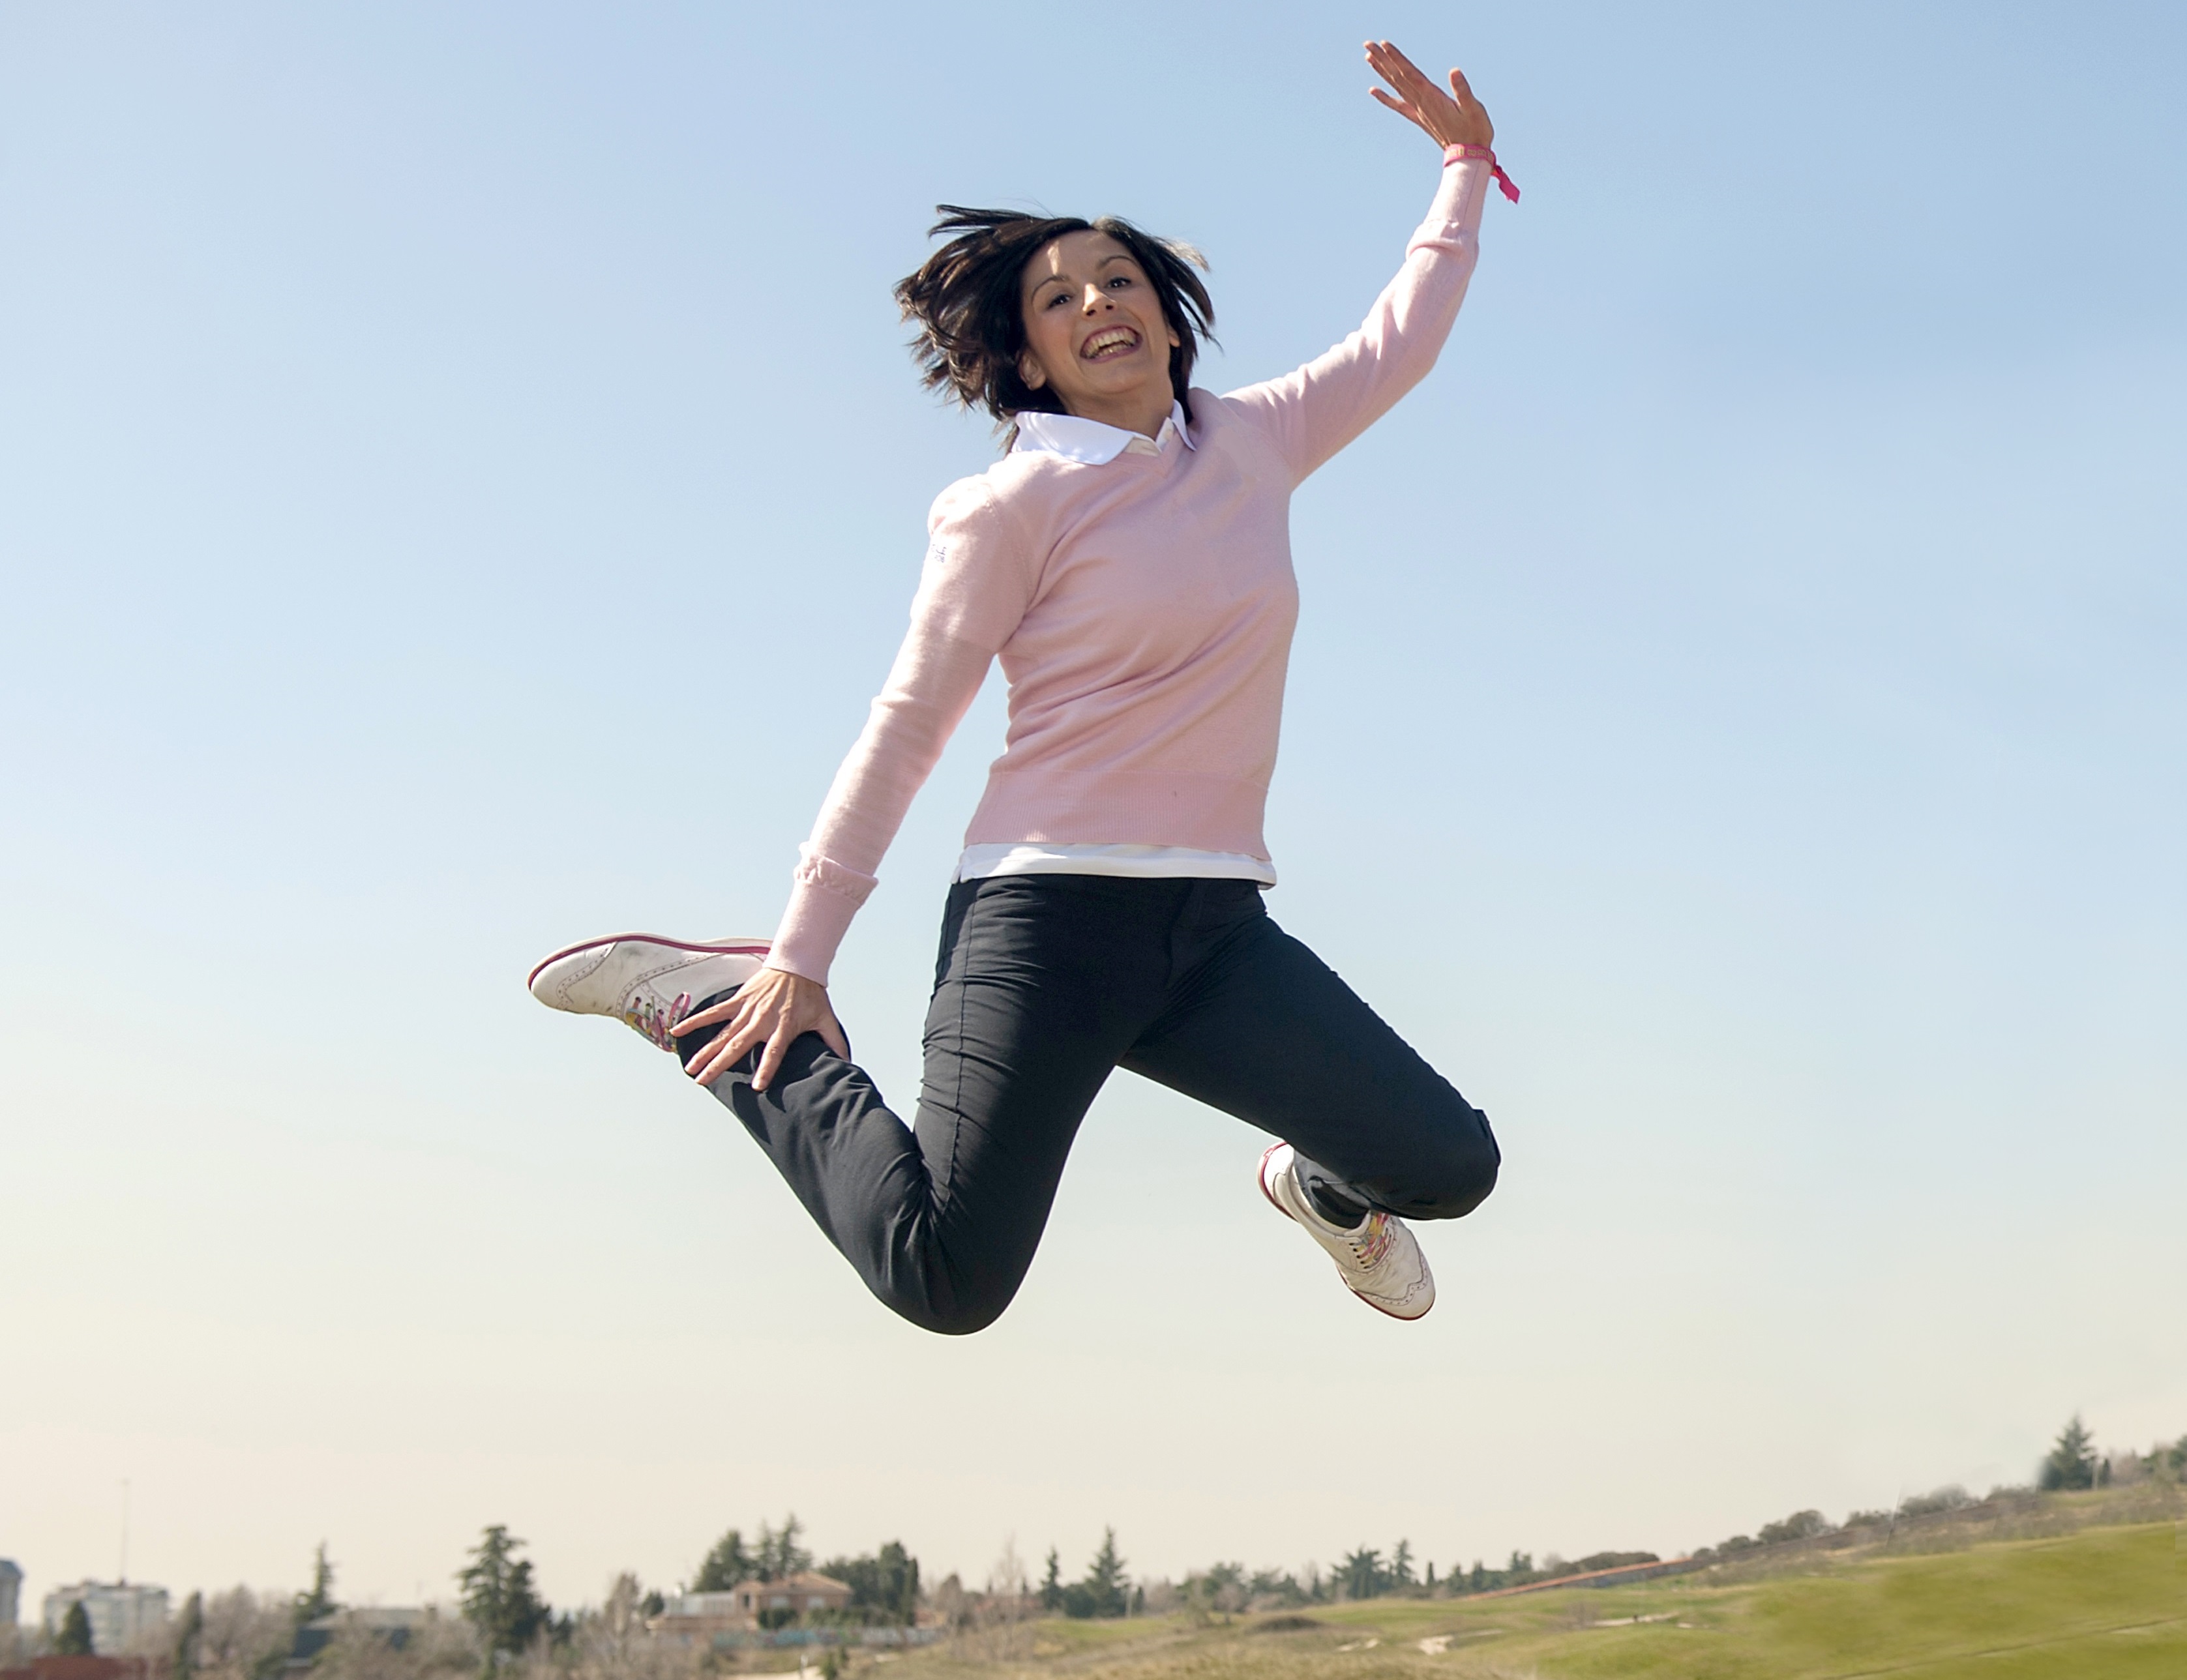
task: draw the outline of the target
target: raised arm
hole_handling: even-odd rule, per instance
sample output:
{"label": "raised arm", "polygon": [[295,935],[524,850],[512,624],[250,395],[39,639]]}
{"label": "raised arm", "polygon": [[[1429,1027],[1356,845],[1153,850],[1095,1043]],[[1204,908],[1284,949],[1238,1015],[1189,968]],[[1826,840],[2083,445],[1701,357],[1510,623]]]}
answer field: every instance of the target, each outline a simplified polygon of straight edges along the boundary
{"label": "raised arm", "polygon": [[1430,212],[1408,244],[1403,267],[1376,301],[1362,327],[1319,357],[1286,375],[1230,393],[1223,401],[1271,435],[1290,466],[1294,482],[1304,479],[1382,415],[1432,368],[1459,311],[1477,256],[1477,230],[1487,188],[1494,170],[1493,124],[1459,70],[1451,70],[1448,94],[1389,42],[1366,43],[1368,62],[1389,86],[1369,90],[1380,104],[1405,117],[1445,149],[1445,170]]}

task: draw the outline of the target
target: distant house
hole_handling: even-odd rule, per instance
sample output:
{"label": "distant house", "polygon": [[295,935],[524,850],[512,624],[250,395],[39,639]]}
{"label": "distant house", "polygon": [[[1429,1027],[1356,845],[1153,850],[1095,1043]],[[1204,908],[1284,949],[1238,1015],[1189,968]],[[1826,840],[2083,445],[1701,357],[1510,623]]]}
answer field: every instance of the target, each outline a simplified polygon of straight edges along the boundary
{"label": "distant house", "polygon": [[20,1590],[24,1574],[11,1559],[0,1559],[0,1627],[14,1627],[18,1622]]}
{"label": "distant house", "polygon": [[841,1612],[848,1610],[852,1592],[847,1584],[817,1572],[805,1571],[771,1582],[747,1581],[727,1591],[684,1594],[668,1602],[662,1614],[649,1625],[655,1635],[684,1643],[703,1643],[717,1633],[749,1632],[817,1612]]}
{"label": "distant house", "polygon": [[103,1657],[124,1655],[143,1635],[157,1630],[168,1618],[169,1594],[164,1587],[122,1582],[105,1583],[88,1581],[59,1587],[44,1596],[42,1624],[49,1638],[58,1633],[72,1604],[83,1604],[91,1631],[93,1652]]}
{"label": "distant house", "polygon": [[287,1666],[292,1670],[306,1670],[345,1628],[358,1630],[392,1649],[404,1649],[414,1632],[433,1619],[436,1613],[430,1610],[399,1607],[363,1607],[339,1610],[313,1620],[298,1628]]}

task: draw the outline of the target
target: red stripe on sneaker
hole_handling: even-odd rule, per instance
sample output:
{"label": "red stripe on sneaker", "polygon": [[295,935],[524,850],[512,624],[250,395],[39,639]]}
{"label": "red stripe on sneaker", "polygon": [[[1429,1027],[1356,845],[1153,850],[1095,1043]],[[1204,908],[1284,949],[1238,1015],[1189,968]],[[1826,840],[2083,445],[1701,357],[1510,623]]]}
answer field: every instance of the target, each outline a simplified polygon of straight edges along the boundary
{"label": "red stripe on sneaker", "polygon": [[1289,1220],[1293,1217],[1268,1188],[1267,1169],[1268,1160],[1277,1150],[1288,1146],[1280,1140],[1265,1150],[1257,1172],[1257,1183],[1270,1205]]}

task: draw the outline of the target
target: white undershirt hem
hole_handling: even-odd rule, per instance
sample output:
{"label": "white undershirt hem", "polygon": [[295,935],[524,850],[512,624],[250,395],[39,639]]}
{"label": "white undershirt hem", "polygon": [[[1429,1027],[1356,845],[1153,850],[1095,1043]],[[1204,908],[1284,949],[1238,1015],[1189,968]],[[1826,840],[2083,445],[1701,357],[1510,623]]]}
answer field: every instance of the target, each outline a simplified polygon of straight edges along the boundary
{"label": "white undershirt hem", "polygon": [[1021,842],[967,846],[960,856],[953,879],[962,881],[1002,875],[1054,874],[1154,879],[1217,879],[1248,880],[1269,888],[1277,884],[1277,875],[1270,862],[1248,855],[1138,844],[1051,844]]}

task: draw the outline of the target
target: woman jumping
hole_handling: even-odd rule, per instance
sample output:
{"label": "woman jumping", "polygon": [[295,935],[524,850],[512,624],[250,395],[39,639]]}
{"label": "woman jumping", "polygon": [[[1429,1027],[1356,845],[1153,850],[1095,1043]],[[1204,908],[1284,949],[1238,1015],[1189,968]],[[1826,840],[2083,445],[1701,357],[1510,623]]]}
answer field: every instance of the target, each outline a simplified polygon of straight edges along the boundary
{"label": "woman jumping", "polygon": [[[1356,333],[1292,374],[1218,396],[1189,382],[1213,311],[1189,250],[1110,217],[1094,222],[942,206],[944,244],[897,289],[928,383],[1012,428],[1004,457],[939,497],[908,637],[801,852],[788,907],[773,941],[611,936],[556,952],[531,974],[533,994],[557,1009],[619,1017],[666,1049],[734,1112],[872,1292],[908,1321],[947,1334],[981,1330],[1008,1306],[1034,1257],[1077,1127],[1112,1069],[1124,1067],[1240,1118],[1276,1138],[1258,1168],[1262,1192],[1332,1256],[1347,1287],[1386,1314],[1417,1319],[1435,1298],[1430,1268],[1405,1221],[1465,1216],[1492,1190],[1500,1157],[1487,1121],[1262,906],[1276,879],[1262,834],[1298,596],[1287,541],[1292,492],[1430,371],[1466,293],[1491,176],[1517,197],[1493,159],[1490,118],[1455,70],[1447,93],[1386,41],[1367,45],[1379,99],[1444,148],[1441,184],[1399,271]],[[831,960],[909,806],[998,656],[1009,685],[1008,740],[971,822],[944,912],[915,1127],[908,1131],[850,1054],[826,990]]]}

